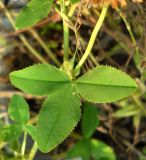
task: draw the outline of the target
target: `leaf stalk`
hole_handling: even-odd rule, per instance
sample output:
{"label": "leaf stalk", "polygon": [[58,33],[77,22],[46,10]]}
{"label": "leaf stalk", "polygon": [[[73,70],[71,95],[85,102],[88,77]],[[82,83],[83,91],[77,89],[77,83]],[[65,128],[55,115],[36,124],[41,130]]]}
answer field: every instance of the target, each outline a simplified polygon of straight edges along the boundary
{"label": "leaf stalk", "polygon": [[97,22],[90,38],[88,45],[84,54],[79,62],[76,67],[74,71],[75,75],[78,75],[80,73],[80,69],[84,63],[91,52],[92,49],[97,36],[102,25],[107,13],[108,7],[109,6],[106,2],[103,6],[100,16]]}

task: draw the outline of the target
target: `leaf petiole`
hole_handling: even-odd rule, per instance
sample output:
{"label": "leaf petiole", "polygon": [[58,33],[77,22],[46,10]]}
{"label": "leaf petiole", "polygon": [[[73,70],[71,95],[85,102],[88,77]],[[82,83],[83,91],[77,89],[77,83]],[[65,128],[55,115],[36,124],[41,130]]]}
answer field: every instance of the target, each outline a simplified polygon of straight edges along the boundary
{"label": "leaf petiole", "polygon": [[74,73],[76,75],[78,75],[80,73],[80,69],[85,61],[89,55],[93,47],[95,40],[100,29],[106,16],[108,8],[108,6],[109,6],[106,2],[103,6],[100,16],[97,22],[90,38],[88,45],[84,54],[79,62],[75,68]]}

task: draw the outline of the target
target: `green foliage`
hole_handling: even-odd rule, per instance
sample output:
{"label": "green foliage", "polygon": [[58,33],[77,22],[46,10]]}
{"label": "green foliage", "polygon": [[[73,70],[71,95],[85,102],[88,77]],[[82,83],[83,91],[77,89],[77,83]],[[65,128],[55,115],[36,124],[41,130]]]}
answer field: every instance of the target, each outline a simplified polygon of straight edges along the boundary
{"label": "green foliage", "polygon": [[52,6],[53,0],[31,0],[22,10],[16,20],[16,27],[20,29],[23,28],[31,26],[35,24],[47,16],[50,11],[50,10]]}
{"label": "green foliage", "polygon": [[[132,94],[137,88],[136,82],[128,75],[114,68],[107,66],[99,66],[91,70],[76,80],[74,73],[81,70],[81,67],[91,51],[97,35],[107,11],[108,6],[103,5],[102,13],[90,39],[87,49],[77,66],[74,66],[74,63],[76,54],[74,54],[72,59],[65,61],[60,69],[57,68],[48,64],[39,64],[17,71],[10,73],[10,79],[12,84],[25,92],[35,95],[47,96],[47,97],[40,111],[37,123],[37,128],[27,123],[30,117],[29,112],[29,107],[23,97],[17,95],[13,96],[9,106],[9,116],[14,122],[14,124],[8,126],[2,127],[2,131],[0,133],[0,139],[6,141],[18,139],[23,131],[27,132],[37,143],[40,150],[44,152],[50,151],[63,141],[71,132],[77,124],[80,119],[80,102],[81,97],[86,100],[95,103],[105,103],[119,100]],[[115,160],[115,156],[113,150],[105,144],[96,140],[90,139],[99,123],[99,121],[97,117],[98,113],[95,107],[88,103],[84,106],[82,122],[82,130],[84,139],[80,140],[69,152],[67,157],[71,158],[80,157],[84,160],[92,159],[99,160]],[[79,2],[79,0],[70,0],[71,3],[66,4],[64,0],[63,0],[58,3],[53,5],[53,0],[31,0],[26,5],[16,19],[16,27],[21,28],[30,27],[40,21],[47,16],[51,9],[52,4],[63,19],[64,41],[63,47],[69,51],[69,26],[73,29],[72,24],[68,15],[69,10],[66,5],[70,6],[75,3]],[[114,114],[115,117],[122,117],[136,114],[140,112],[139,109],[128,106],[127,108],[123,108]],[[140,59],[139,54],[134,59],[138,67],[140,64]],[[70,11],[74,13],[74,8]],[[60,10],[58,5],[60,5]]]}
{"label": "green foliage", "polygon": [[97,118],[98,112],[96,108],[92,104],[88,103],[86,103],[83,107],[82,127],[82,130],[84,138],[82,139],[78,142],[68,151],[67,156],[68,159],[77,158],[85,160],[91,160],[89,159],[100,160],[115,160],[116,158],[112,148],[102,142],[101,142],[98,140],[91,139],[91,137],[94,132],[96,128],[99,124],[99,119]]}
{"label": "green foliage", "polygon": [[11,149],[17,152],[21,149],[18,148],[20,147],[19,144],[18,139],[15,140],[10,142],[9,141],[9,145]]}
{"label": "green foliage", "polygon": [[[120,99],[131,94],[137,88],[135,81],[127,75],[116,69],[107,66],[103,66],[97,67],[84,75],[76,81],[70,79],[68,75],[65,72],[47,64],[37,64],[22,70],[13,72],[10,75],[10,79],[13,85],[26,92],[36,95],[49,95],[41,110],[39,114],[39,118],[37,124],[37,141],[39,149],[44,152],[47,152],[53,149],[67,137],[77,124],[80,118],[80,101],[78,96],[78,92],[87,100],[95,102],[107,102]],[[86,107],[85,113],[83,117],[83,133],[86,138],[90,137],[98,124],[96,117],[97,113],[93,107]],[[87,123],[88,127],[85,127]]]}
{"label": "green foliage", "polygon": [[35,127],[32,125],[28,124],[24,126],[24,130],[31,136],[34,141],[36,141],[36,127]]}
{"label": "green foliage", "polygon": [[38,120],[37,125],[37,142],[40,150],[44,152],[48,152],[54,148],[66,138],[77,124],[77,123],[80,119],[80,101],[78,96],[72,92],[72,88],[65,88],[64,90],[56,92],[56,93],[48,97],[40,111]]}
{"label": "green foliage", "polygon": [[83,109],[82,124],[82,131],[85,138],[90,138],[99,124],[99,120],[97,116],[98,116],[98,112],[94,105],[93,105],[89,103],[85,103],[87,104],[83,105]]}
{"label": "green foliage", "polygon": [[62,71],[61,71],[55,67],[52,66],[48,64],[39,64],[23,69],[19,71],[13,72],[10,75],[10,79],[12,84],[25,92],[35,95],[49,95],[60,90],[65,88],[63,87],[66,87],[70,84],[70,80],[68,76]]}
{"label": "green foliage", "polygon": [[77,86],[78,91],[84,99],[85,99],[92,102],[101,103],[110,102],[118,100],[130,95],[131,94],[136,90],[137,86],[135,82],[131,77],[124,73],[114,68],[107,66],[101,66],[94,68],[95,69],[89,71],[84,75],[78,79],[76,84]]}
{"label": "green foliage", "polygon": [[18,139],[24,130],[25,131],[32,136],[33,139],[35,139],[36,135],[36,129],[35,127],[31,125],[27,125],[27,123],[30,117],[29,112],[29,107],[27,103],[23,97],[19,95],[14,95],[11,100],[9,106],[8,112],[9,116],[14,122],[15,123],[5,126],[4,125],[1,129],[0,127],[0,141],[13,141],[18,140]]}
{"label": "green foliage", "polygon": [[5,142],[17,140],[20,136],[22,132],[22,126],[18,124],[10,124],[12,125],[3,126],[5,127],[1,128],[0,133],[0,141],[5,141]]}
{"label": "green foliage", "polygon": [[[118,100],[125,97],[130,95],[131,94],[136,90],[137,86],[135,82],[131,77],[124,73],[114,68],[107,66],[99,66],[88,72],[84,75],[79,78],[76,82],[76,87],[81,96],[87,100],[90,101],[98,103],[103,103]],[[36,95],[48,95],[58,91],[66,87],[68,88],[71,83],[71,79],[62,71],[48,64],[37,64],[22,70],[13,72],[10,75],[10,79],[12,84],[25,92],[30,93]]]}
{"label": "green foliage", "polygon": [[18,123],[26,123],[29,119],[30,118],[29,115],[29,107],[27,103],[23,97],[18,95],[14,95],[10,102],[8,110],[8,115],[9,113],[10,118]]}
{"label": "green foliage", "polygon": [[85,160],[95,159],[96,160],[116,160],[115,155],[111,147],[110,147],[102,142],[101,142],[97,140],[91,139],[93,140],[88,139],[85,139],[81,140],[74,145],[72,149],[68,152],[67,156],[69,159],[73,158],[77,158],[77,157],[82,159]]}

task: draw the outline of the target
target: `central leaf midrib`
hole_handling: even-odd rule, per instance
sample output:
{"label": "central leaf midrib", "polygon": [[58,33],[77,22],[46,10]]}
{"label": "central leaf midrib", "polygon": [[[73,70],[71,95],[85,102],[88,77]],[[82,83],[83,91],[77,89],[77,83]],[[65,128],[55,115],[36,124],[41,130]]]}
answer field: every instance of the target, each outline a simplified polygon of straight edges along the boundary
{"label": "central leaf midrib", "polygon": [[106,86],[113,87],[117,87],[121,88],[119,87],[124,88],[122,87],[131,88],[136,88],[136,85],[135,87],[133,86],[128,85],[130,86],[127,85],[116,85],[104,84],[90,83],[83,82],[85,83],[81,82],[78,82],[77,80],[77,84],[88,85],[101,86],[105,87],[103,86],[108,87]]}
{"label": "central leaf midrib", "polygon": [[59,81],[55,80],[57,81],[53,80],[52,81],[48,80],[41,80],[37,79],[23,78],[15,76],[11,76],[16,78],[19,79],[29,80],[36,81],[40,81],[52,83],[57,83],[55,82],[64,83],[71,83],[71,81],[70,80],[66,80],[62,81],[64,80]]}
{"label": "central leaf midrib", "polygon": [[61,116],[61,112],[60,111],[57,115],[54,125],[52,125],[52,126],[49,133],[48,132],[48,137],[46,141],[47,141],[47,145],[48,144],[50,136],[54,130],[54,129],[58,123],[59,119],[60,121],[59,117]]}

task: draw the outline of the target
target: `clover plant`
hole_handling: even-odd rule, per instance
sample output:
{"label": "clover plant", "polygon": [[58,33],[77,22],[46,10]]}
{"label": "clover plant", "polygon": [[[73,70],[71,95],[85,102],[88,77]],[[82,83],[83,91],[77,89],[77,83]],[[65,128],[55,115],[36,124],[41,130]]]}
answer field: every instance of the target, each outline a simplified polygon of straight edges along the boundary
{"label": "clover plant", "polygon": [[[41,96],[47,96],[40,110],[36,127],[36,136],[35,140],[37,143],[39,149],[43,152],[48,152],[55,148],[59,144],[70,134],[77,125],[81,117],[81,99],[82,99],[91,103],[107,103],[119,100],[132,94],[137,88],[136,82],[127,74],[113,67],[109,66],[100,65],[90,70],[86,73],[82,75],[80,71],[84,63],[91,51],[97,35],[101,27],[107,13],[109,7],[109,3],[105,2],[102,8],[101,14],[93,31],[86,49],[80,61],[76,64],[76,53],[72,54],[72,59],[69,59],[69,55],[70,51],[69,46],[69,30],[72,29],[77,36],[77,30],[75,30],[74,25],[71,20],[71,16],[68,15],[69,10],[73,5],[76,9],[79,0],[71,0],[67,4],[65,0],[56,1],[50,0],[30,0],[22,10],[16,19],[16,27],[19,29],[32,26],[46,17],[52,8],[56,10],[63,20],[64,45],[63,43],[64,53],[64,62],[60,68],[54,66],[49,64],[35,64],[21,70],[12,72],[10,75],[10,80],[13,85],[26,93]],[[11,118],[20,123],[20,129],[22,129],[22,125],[28,120],[28,114],[22,113],[29,110],[24,109],[23,105],[17,106],[17,96],[15,101],[13,97],[13,104],[9,111]],[[88,130],[83,122],[82,127],[83,133],[85,138],[90,138],[93,131],[90,125]],[[89,140],[79,142],[78,147],[83,146],[85,142],[88,145],[96,148],[100,142]],[[94,115],[94,111],[92,111],[88,108],[85,113]],[[17,114],[13,112],[13,107],[19,107]],[[96,126],[98,124],[93,121],[91,125]],[[84,114],[83,117],[86,122],[86,118]],[[23,101],[21,97],[19,102]],[[74,13],[75,9],[71,12]],[[104,143],[102,147],[105,147]]]}

